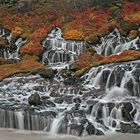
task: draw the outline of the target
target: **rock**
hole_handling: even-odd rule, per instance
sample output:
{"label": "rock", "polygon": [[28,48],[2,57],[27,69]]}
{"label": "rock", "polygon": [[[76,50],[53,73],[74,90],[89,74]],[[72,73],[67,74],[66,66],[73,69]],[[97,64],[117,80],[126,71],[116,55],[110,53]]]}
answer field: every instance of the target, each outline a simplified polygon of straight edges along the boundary
{"label": "rock", "polygon": [[57,116],[57,113],[54,111],[43,111],[45,112],[41,112],[40,115],[48,117],[48,116],[55,117]]}
{"label": "rock", "polygon": [[65,95],[64,97],[63,95],[63,100],[68,104],[72,104],[73,102],[73,95]]}
{"label": "rock", "polygon": [[50,79],[54,77],[55,71],[53,69],[49,68],[50,69],[42,68],[38,68],[40,69],[36,69],[33,73],[34,74],[38,74],[45,78],[49,78]]}
{"label": "rock", "polygon": [[105,86],[106,83],[110,73],[110,70],[104,70],[102,74],[101,83],[101,85]]}
{"label": "rock", "polygon": [[56,91],[52,91],[50,94],[51,97],[62,97],[62,95],[61,95]]}
{"label": "rock", "polygon": [[140,126],[137,124],[133,122],[129,123],[125,123],[121,122],[121,130],[119,130],[123,133],[129,133],[140,134]]}
{"label": "rock", "polygon": [[80,98],[81,97],[77,97],[73,99],[73,102],[76,103],[81,103],[82,102]]}
{"label": "rock", "polygon": [[116,81],[116,86],[118,86],[119,87],[121,83],[121,81],[124,75],[125,71],[126,70],[124,70],[120,67],[119,66],[115,69]]}
{"label": "rock", "polygon": [[41,104],[41,100],[40,96],[36,91],[35,93],[31,95],[28,99],[29,104],[32,105],[36,105],[34,106],[39,105]]}
{"label": "rock", "polygon": [[74,77],[69,77],[64,80],[64,84],[67,85],[74,85],[74,86],[79,84],[84,80],[79,77],[73,76]]}
{"label": "rock", "polygon": [[48,105],[50,107],[55,107],[56,106],[54,102],[50,100],[47,100],[43,101],[44,106],[45,105]]}
{"label": "rock", "polygon": [[84,129],[83,125],[74,124],[70,124],[70,134],[74,135],[81,136]]}
{"label": "rock", "polygon": [[86,117],[86,112],[83,110],[75,110],[73,113],[75,117]]}
{"label": "rock", "polygon": [[89,135],[91,135],[95,134],[95,129],[94,124],[93,126],[90,122],[86,128],[86,132],[87,131]]}
{"label": "rock", "polygon": [[96,131],[95,135],[102,136],[100,135],[104,135],[104,134],[101,130],[97,129],[96,130]]}
{"label": "rock", "polygon": [[127,122],[133,121],[133,118],[131,114],[130,113],[131,110],[133,109],[130,104],[132,103],[128,103],[123,105],[125,106],[122,108],[122,115],[125,121],[129,121]]}
{"label": "rock", "polygon": [[63,103],[63,99],[60,97],[61,98],[57,97],[59,98],[55,98],[54,102],[58,104],[62,104]]}

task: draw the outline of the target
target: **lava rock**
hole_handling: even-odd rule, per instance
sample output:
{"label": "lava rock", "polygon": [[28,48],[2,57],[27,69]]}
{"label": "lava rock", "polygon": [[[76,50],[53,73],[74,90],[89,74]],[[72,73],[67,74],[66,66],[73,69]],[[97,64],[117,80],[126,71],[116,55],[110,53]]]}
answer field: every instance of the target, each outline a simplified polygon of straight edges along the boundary
{"label": "lava rock", "polygon": [[40,96],[36,91],[35,93],[31,95],[28,99],[29,104],[32,105],[36,105],[34,106],[39,105],[41,104],[41,100]]}

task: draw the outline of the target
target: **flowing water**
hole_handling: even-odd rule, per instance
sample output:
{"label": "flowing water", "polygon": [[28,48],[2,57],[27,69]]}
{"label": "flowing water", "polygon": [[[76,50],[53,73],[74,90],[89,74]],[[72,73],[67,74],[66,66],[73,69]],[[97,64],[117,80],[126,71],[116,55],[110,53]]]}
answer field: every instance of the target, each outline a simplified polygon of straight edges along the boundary
{"label": "flowing water", "polygon": [[[89,47],[85,42],[79,41],[68,41],[63,38],[60,28],[55,28],[42,43],[44,48],[44,54],[43,52],[42,62],[46,65],[55,69],[57,69],[57,73],[53,79],[45,79],[38,75],[26,74],[18,74],[5,79],[0,82],[0,127],[21,129],[46,131],[53,135],[58,133],[61,134],[70,134],[78,136],[85,136],[94,134],[99,135],[107,134],[122,130],[124,125],[128,125],[134,122],[134,130],[128,130],[128,132],[132,131],[139,134],[140,130],[140,60],[106,65],[95,68],[91,68],[83,77],[79,78],[74,77],[72,72],[71,75],[72,79],[64,78],[63,71],[68,71],[69,64],[75,60],[82,51]],[[105,55],[109,55],[108,51],[111,46],[111,54],[120,52],[126,49],[131,49],[131,47],[138,49],[138,43],[139,37],[131,41],[120,35],[117,29],[102,39],[102,45],[96,47],[97,51],[102,54],[101,49],[104,48]],[[37,91],[41,98],[42,104],[35,106],[29,105],[28,100],[29,96]],[[16,42],[17,49],[22,46],[20,37]],[[4,31],[1,31],[1,36],[5,35]],[[118,49],[121,44],[123,49]],[[69,79],[71,84],[66,84]],[[131,129],[128,126],[127,129]]]}
{"label": "flowing water", "polygon": [[21,59],[19,53],[20,46],[21,48],[27,41],[27,40],[17,36],[15,38],[10,31],[6,29],[0,29],[0,37],[1,37],[5,38],[8,42],[4,48],[3,47],[1,51],[0,49],[1,54],[0,52],[0,56],[4,57],[6,59],[10,59],[19,60]]}

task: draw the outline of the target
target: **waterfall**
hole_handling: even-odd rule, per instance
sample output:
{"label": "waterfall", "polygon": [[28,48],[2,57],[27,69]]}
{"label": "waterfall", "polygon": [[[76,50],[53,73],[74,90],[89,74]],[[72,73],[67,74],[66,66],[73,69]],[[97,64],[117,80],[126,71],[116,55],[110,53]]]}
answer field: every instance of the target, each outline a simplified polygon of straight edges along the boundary
{"label": "waterfall", "polygon": [[53,29],[46,39],[42,42],[42,44],[45,50],[43,56],[43,60],[42,60],[44,64],[49,65],[63,65],[70,62],[73,62],[84,49],[86,49],[87,46],[85,42],[80,41],[76,41],[66,40],[62,37],[62,34],[61,29],[57,28],[56,28],[54,29]]}
{"label": "waterfall", "polygon": [[63,116],[59,114],[53,121],[51,125],[50,132],[50,134],[57,134],[58,132],[59,127],[60,127]]}
{"label": "waterfall", "polygon": [[[140,99],[139,101],[140,93],[140,62],[139,60],[120,63],[114,63],[92,68],[82,77],[77,77],[73,75],[73,72],[69,71],[69,64],[75,60],[83,50],[84,50],[88,47],[86,43],[82,41],[65,40],[62,35],[61,29],[55,28],[42,43],[44,49],[42,61],[46,65],[58,69],[54,78],[50,79],[44,78],[38,75],[33,75],[29,73],[25,74],[17,74],[8,78],[6,78],[0,82],[0,127],[33,130],[41,130],[49,132],[52,134],[70,134],[78,136],[95,135],[101,135],[122,130],[123,125],[130,124],[131,122],[136,123],[137,128],[140,124]],[[125,49],[138,49],[137,42],[139,38],[137,38],[131,41],[121,35],[116,28],[112,33],[101,38],[101,45],[97,44],[96,48],[99,54],[110,55],[113,53],[119,53]],[[5,51],[5,58],[18,58],[20,57],[18,53],[19,48],[27,41],[19,37],[14,43],[16,47],[14,51],[11,51],[10,46]],[[39,97],[39,104],[30,104],[29,99],[35,92]],[[12,42],[12,36],[10,33],[6,35],[9,42]],[[5,32],[4,30],[0,30],[0,35],[4,36]],[[69,72],[67,77],[63,76],[65,72]],[[131,126],[134,131],[136,129]]]}
{"label": "waterfall", "polygon": [[16,38],[17,37],[13,37],[12,33],[8,30],[4,29],[1,29],[0,32],[0,37],[1,37],[5,38],[8,42],[3,50],[0,51],[4,52],[1,54],[3,54],[2,58],[3,57],[6,59],[10,59],[19,60],[20,58],[19,51],[20,47],[22,47],[27,41],[27,39],[24,39],[20,37]]}
{"label": "waterfall", "polygon": [[38,115],[33,115],[28,112],[14,111],[2,109],[0,109],[0,117],[1,115],[0,123],[0,127],[5,128],[14,128],[22,130],[26,129],[27,130],[43,130],[48,124],[48,120],[42,116],[42,117]]}
{"label": "waterfall", "polygon": [[139,48],[137,43],[139,42],[140,38],[138,37],[132,40],[130,40],[130,39],[123,36],[119,33],[118,29],[115,29],[115,30],[104,37],[103,36],[100,40],[101,43],[100,44],[96,44],[95,47],[95,48],[98,53],[103,55],[106,56],[114,54],[124,52],[122,51],[132,49],[135,50],[139,50],[140,48]]}

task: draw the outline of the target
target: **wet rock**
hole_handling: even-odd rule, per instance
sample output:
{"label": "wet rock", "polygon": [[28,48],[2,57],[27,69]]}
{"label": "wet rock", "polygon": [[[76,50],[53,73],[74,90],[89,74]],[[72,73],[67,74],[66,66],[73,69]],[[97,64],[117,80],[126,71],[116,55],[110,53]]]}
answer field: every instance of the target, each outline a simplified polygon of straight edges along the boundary
{"label": "wet rock", "polygon": [[126,70],[122,70],[122,68],[118,66],[115,70],[116,83],[116,87],[117,85],[119,87],[121,83],[121,81],[124,75],[125,71]]}
{"label": "wet rock", "polygon": [[40,115],[47,117],[49,116],[54,117],[56,117],[57,113],[54,111],[43,111],[45,112],[41,112]]}
{"label": "wet rock", "polygon": [[73,96],[71,95],[65,95],[64,97],[63,95],[63,100],[68,104],[72,104],[73,102]]}
{"label": "wet rock", "polygon": [[84,126],[82,125],[74,124],[70,124],[70,134],[78,136],[81,136],[84,129]]}
{"label": "wet rock", "polygon": [[75,117],[86,117],[86,112],[83,110],[75,110],[73,113]]}
{"label": "wet rock", "polygon": [[128,102],[124,102],[126,103],[123,103],[123,109],[126,109],[128,111],[126,112],[131,112],[133,110],[133,106],[132,103]]}
{"label": "wet rock", "polygon": [[136,82],[140,82],[140,70],[139,69],[135,69],[132,73]]}
{"label": "wet rock", "polygon": [[131,79],[126,83],[126,87],[129,91],[129,94],[133,96],[134,94],[133,87],[134,89],[134,84],[132,79]]}
{"label": "wet rock", "polygon": [[89,135],[91,135],[95,134],[95,128],[93,124],[89,123],[87,127],[86,126],[86,131],[87,131]]}
{"label": "wet rock", "polygon": [[43,100],[46,100],[50,98],[50,96],[41,96],[42,101]]}
{"label": "wet rock", "polygon": [[102,76],[101,81],[100,81],[102,86],[105,86],[106,83],[109,75],[110,74],[110,70],[104,70],[102,74]]}
{"label": "wet rock", "polygon": [[36,70],[32,73],[34,74],[38,74],[45,78],[49,78],[49,79],[54,77],[55,73],[56,72],[52,69],[50,68],[48,69],[44,68],[40,68]]}
{"label": "wet rock", "polygon": [[64,80],[64,84],[67,85],[74,85],[74,86],[79,84],[84,80],[78,77],[74,76],[73,77],[69,77]]}
{"label": "wet rock", "polygon": [[54,102],[58,104],[62,104],[63,102],[63,98],[60,97],[59,99],[59,97],[55,99]]}
{"label": "wet rock", "polygon": [[115,75],[116,74],[112,73],[111,72],[110,79],[108,87],[113,87],[111,86],[115,85]]}
{"label": "wet rock", "polygon": [[37,92],[33,94],[28,98],[28,101],[30,105],[36,105],[34,106],[39,105],[41,104],[41,100],[40,96]]}
{"label": "wet rock", "polygon": [[140,134],[140,126],[137,124],[133,122],[129,123],[125,123],[121,122],[121,130],[119,130],[123,133],[129,133]]}
{"label": "wet rock", "polygon": [[133,120],[133,118],[131,114],[130,113],[129,111],[128,113],[128,109],[127,111],[124,107],[122,110],[122,115],[125,121],[129,122]]}
{"label": "wet rock", "polygon": [[51,97],[62,97],[62,95],[61,95],[56,91],[52,91],[50,94]]}
{"label": "wet rock", "polygon": [[73,99],[74,103],[81,103],[82,102],[80,98],[81,97],[77,97]]}
{"label": "wet rock", "polygon": [[88,119],[84,118],[85,119],[81,119],[80,122],[82,125],[85,125],[88,121],[89,123]]}
{"label": "wet rock", "polygon": [[96,130],[96,131],[95,135],[102,136],[100,135],[104,135],[104,134],[101,130],[97,129]]}
{"label": "wet rock", "polygon": [[101,119],[103,115],[103,114],[102,110],[103,106],[104,105],[100,104],[97,111],[97,119]]}
{"label": "wet rock", "polygon": [[56,106],[54,102],[50,100],[47,100],[43,101],[44,106],[45,105],[48,105],[50,107],[55,107]]}
{"label": "wet rock", "polygon": [[111,112],[115,105],[114,103],[108,103],[107,105],[109,109],[109,114]]}

